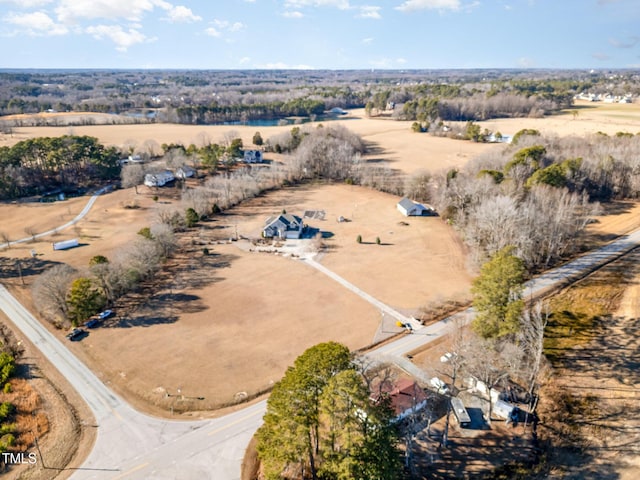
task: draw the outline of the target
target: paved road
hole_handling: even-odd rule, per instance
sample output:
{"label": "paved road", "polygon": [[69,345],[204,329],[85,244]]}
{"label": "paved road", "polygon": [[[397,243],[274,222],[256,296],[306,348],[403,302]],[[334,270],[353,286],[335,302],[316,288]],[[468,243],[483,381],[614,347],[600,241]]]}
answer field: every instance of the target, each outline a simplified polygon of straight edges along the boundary
{"label": "paved road", "polygon": [[[0,287],[0,307],[16,325],[50,360],[62,373],[85,400],[93,412],[98,429],[96,444],[90,456],[74,474],[73,479],[115,479],[119,478],[138,479],[192,479],[239,480],[240,466],[246,444],[260,424],[267,403],[261,402],[219,419],[196,422],[174,422],[153,418],[135,411],[109,389],[54,336],[39,323],[4,287]],[[525,295],[534,296],[570,278],[577,278],[598,265],[611,260],[640,244],[640,231],[636,231],[603,248],[528,282]],[[446,334],[455,322],[451,317],[369,352],[372,357],[407,363],[406,354]],[[470,309],[459,314],[461,321],[468,322],[474,314]],[[345,285],[335,274],[323,267],[319,269]],[[384,305],[366,294],[377,306]],[[392,313],[400,314],[385,306]]]}
{"label": "paved road", "polygon": [[150,478],[238,479],[240,475],[240,465],[247,443],[260,423],[265,406],[263,402],[216,420],[186,422],[161,420],[137,412],[114,393],[16,300],[4,287],[0,285],[0,308],[61,372],[87,403],[95,417],[98,430],[96,444],[89,457],[71,478],[77,479]]}

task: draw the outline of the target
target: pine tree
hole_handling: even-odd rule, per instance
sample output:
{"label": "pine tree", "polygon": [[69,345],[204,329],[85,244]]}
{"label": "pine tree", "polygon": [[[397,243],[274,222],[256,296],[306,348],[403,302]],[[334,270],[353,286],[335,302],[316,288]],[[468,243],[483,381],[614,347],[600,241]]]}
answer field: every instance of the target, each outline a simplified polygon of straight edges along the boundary
{"label": "pine tree", "polygon": [[473,322],[473,329],[484,338],[497,338],[518,333],[520,316],[524,307],[522,296],[525,269],[523,261],[513,254],[514,247],[506,247],[499,251],[487,262],[482,266],[480,276],[473,281],[472,292],[474,296],[473,305],[476,311],[476,316]]}

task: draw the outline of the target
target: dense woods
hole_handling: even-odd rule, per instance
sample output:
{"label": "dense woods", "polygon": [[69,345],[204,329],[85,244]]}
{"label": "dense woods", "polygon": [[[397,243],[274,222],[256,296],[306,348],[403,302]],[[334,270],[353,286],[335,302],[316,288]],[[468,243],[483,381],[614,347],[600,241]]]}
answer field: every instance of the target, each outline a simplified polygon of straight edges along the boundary
{"label": "dense woods", "polygon": [[[316,116],[333,108],[366,108],[368,113],[374,115],[391,111],[396,118],[422,121],[445,120],[480,120],[499,117],[522,116],[539,116],[571,105],[573,96],[588,91],[596,94],[635,95],[640,94],[640,77],[632,72],[528,70],[484,70],[322,71],[299,71],[275,70],[253,71],[94,71],[0,71],[0,115],[54,111],[96,112],[128,115],[132,122],[170,122],[196,124],[274,120],[295,116]],[[23,120],[13,120],[4,124],[4,128],[21,125]],[[41,118],[30,121],[41,122],[49,121]]]}
{"label": "dense woods", "polygon": [[117,178],[119,173],[118,152],[113,148],[107,148],[100,144],[96,138],[85,136],[75,136],[66,135],[59,137],[43,137],[24,140],[11,147],[0,147],[0,200],[45,193],[54,189],[60,192],[75,193],[82,189],[106,180]]}
{"label": "dense woods", "polygon": [[429,200],[436,205],[441,215],[459,229],[479,261],[510,245],[515,247],[515,254],[524,261],[528,271],[546,268],[581,249],[580,235],[591,219],[599,210],[599,203],[619,199],[637,198],[640,185],[640,136],[623,134],[612,136],[597,134],[587,138],[543,136],[533,130],[524,135],[519,135],[514,143],[502,150],[495,150],[472,161],[463,169],[443,172],[430,178]]}

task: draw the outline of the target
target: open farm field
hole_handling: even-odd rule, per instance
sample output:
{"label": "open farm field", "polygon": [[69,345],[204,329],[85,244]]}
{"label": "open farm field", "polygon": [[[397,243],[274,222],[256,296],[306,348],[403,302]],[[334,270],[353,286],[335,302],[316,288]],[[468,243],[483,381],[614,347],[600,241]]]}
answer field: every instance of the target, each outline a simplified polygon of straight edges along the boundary
{"label": "open farm field", "polygon": [[[396,209],[397,197],[353,186],[316,184],[272,192],[246,202],[194,230],[183,239],[184,252],[170,263],[152,296],[136,306],[135,299],[108,326],[92,331],[86,339],[70,346],[115,388],[144,405],[149,402],[166,408],[205,409],[217,407],[260,392],[269,387],[302,350],[320,341],[337,340],[356,350],[398,329],[362,298],[300,260],[272,254],[253,252],[249,241],[227,242],[232,237],[259,238],[264,219],[281,211],[301,215],[306,210],[324,210],[324,220],[305,219],[309,226],[324,232],[324,248],[319,260],[323,265],[367,293],[406,314],[418,314],[421,307],[431,302],[467,298],[472,273],[467,270],[464,248],[454,232],[439,217],[405,218]],[[2,252],[5,257],[27,258],[33,248],[42,262],[65,262],[84,269],[92,256],[100,254],[113,258],[135,240],[137,230],[155,222],[157,209],[177,201],[163,194],[157,203],[150,198],[156,193],[143,188],[138,196],[131,188],[101,196],[84,220],[55,236],[16,246]],[[409,123],[363,118],[340,120],[374,146],[375,156],[406,173],[423,168],[434,170],[462,163],[484,149],[503,147],[420,135],[410,131]],[[12,240],[28,236],[24,229],[42,231],[67,222],[80,212],[88,198],[45,204],[0,204],[1,231]],[[160,142],[194,142],[204,133],[219,142],[230,127],[159,125],[73,127],[73,133],[93,135],[107,143],[122,144],[135,137],[140,143],[150,138]],[[621,205],[589,228],[601,241],[637,226],[637,206],[630,204]],[[71,133],[67,127],[17,128],[14,137]],[[50,242],[79,237],[80,248],[54,253]],[[549,123],[565,121],[572,125],[587,118],[582,113],[575,119],[569,115],[543,119]],[[249,143],[255,127],[233,127]],[[210,246],[212,254],[206,257],[191,238]],[[275,133],[291,127],[271,127]],[[272,129],[260,129],[266,139]],[[525,122],[520,127],[537,128]],[[26,276],[27,287],[34,277]],[[134,202],[138,208],[124,208]],[[336,221],[341,215],[349,221]],[[359,234],[364,242],[355,242]]]}
{"label": "open farm field", "polygon": [[524,128],[535,128],[544,134],[555,134],[559,136],[567,136],[572,135],[583,136],[600,132],[612,135],[618,132],[626,132],[634,134],[640,132],[640,103],[623,104],[592,102],[577,99],[573,108],[561,114],[540,118],[526,118],[498,119],[478,122],[481,126],[495,132],[499,131],[505,135],[512,135]]}
{"label": "open farm field", "polygon": [[[460,141],[453,142],[449,139],[417,134],[411,131],[411,122],[366,117],[363,109],[353,111],[343,119],[331,121],[324,124],[340,124],[358,134],[373,148],[371,153],[365,156],[365,160],[382,162],[391,168],[406,173],[411,173],[418,170],[434,171],[463,165],[471,158],[489,148],[497,148],[493,145]],[[230,133],[242,139],[243,145],[251,146],[253,135],[259,130],[264,140],[291,130],[292,126],[274,126],[268,127],[217,125],[137,124],[130,125],[117,124],[111,125],[67,126],[49,127],[14,127],[12,135],[0,134],[0,145],[11,145],[28,138],[49,136],[74,135],[86,135],[97,137],[103,144],[121,147],[125,145],[145,149],[149,145],[156,145],[157,150],[161,144],[180,143],[202,145],[209,142],[222,143]],[[298,125],[302,128],[310,128],[322,122]],[[267,156],[280,157],[273,153]]]}
{"label": "open farm field", "polygon": [[[303,350],[321,341],[338,340],[355,349],[369,345],[380,335],[401,331],[374,307],[332,279],[295,258],[248,251],[253,248],[249,242],[227,242],[230,237],[258,238],[266,217],[283,211],[300,215],[306,210],[324,210],[324,220],[306,219],[310,227],[319,229],[326,238],[322,263],[371,295],[410,315],[430,300],[466,294],[471,277],[465,268],[464,250],[452,231],[439,217],[406,218],[396,210],[397,197],[352,186],[319,184],[280,190],[248,201],[187,234],[184,253],[173,259],[155,294],[103,328],[92,330],[87,339],[69,346],[123,393],[167,407],[180,408],[174,397],[165,397],[179,389],[187,397],[205,397],[203,401],[188,404],[188,408],[209,409],[267,389]],[[53,251],[46,241],[14,246],[4,254],[23,258],[33,248],[42,262],[66,262],[82,270],[93,255],[102,254],[113,258],[135,239],[137,230],[153,222],[155,209],[163,207],[171,199],[150,200],[151,193],[137,195],[132,190],[120,190],[99,198],[88,216],[59,238],[78,237],[82,246],[68,251]],[[190,247],[190,237],[209,245],[211,255],[203,256],[200,247]],[[65,202],[46,205],[54,217],[65,211]],[[124,208],[134,197],[141,206],[137,209]],[[18,222],[9,234],[14,238],[21,232]],[[355,241],[359,233],[365,238],[361,245]],[[340,214],[351,221],[338,223]],[[381,245],[375,244],[375,236],[381,237]]]}

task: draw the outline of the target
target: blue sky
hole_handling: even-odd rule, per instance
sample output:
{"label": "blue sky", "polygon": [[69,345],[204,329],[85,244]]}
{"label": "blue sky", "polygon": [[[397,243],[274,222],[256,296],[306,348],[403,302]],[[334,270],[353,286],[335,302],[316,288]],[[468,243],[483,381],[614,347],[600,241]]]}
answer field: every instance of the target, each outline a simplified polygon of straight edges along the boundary
{"label": "blue sky", "polygon": [[640,0],[228,0],[0,0],[0,68],[134,68],[235,69],[296,68],[313,69],[420,69],[461,68],[640,68]]}

